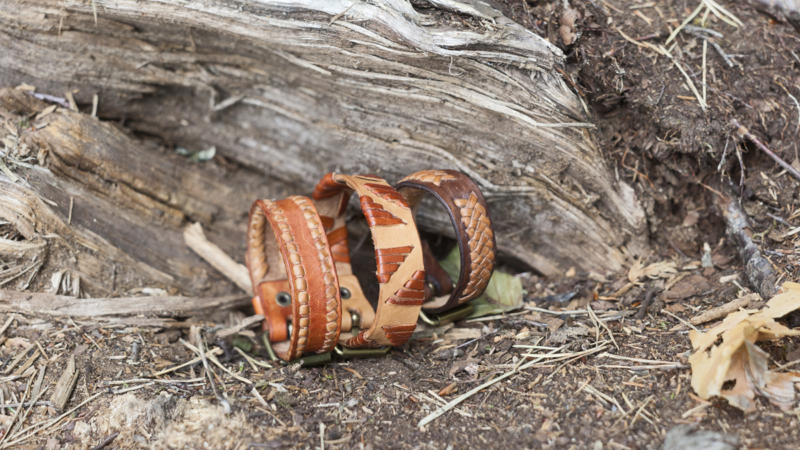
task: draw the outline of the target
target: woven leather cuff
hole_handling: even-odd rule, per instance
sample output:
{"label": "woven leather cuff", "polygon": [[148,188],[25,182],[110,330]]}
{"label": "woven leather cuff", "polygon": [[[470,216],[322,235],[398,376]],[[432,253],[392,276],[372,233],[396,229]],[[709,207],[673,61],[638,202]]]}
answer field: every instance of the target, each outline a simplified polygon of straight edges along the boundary
{"label": "woven leather cuff", "polygon": [[331,253],[320,218],[311,200],[306,197],[293,196],[280,201],[258,200],[251,207],[248,224],[246,261],[254,289],[253,304],[256,312],[265,316],[264,326],[277,356],[287,361],[295,359],[306,353],[328,353],[337,344],[341,326],[341,304],[338,280]]}
{"label": "woven leather cuff", "polygon": [[[415,214],[424,193],[428,193],[438,200],[446,209],[456,233],[460,254],[461,269],[458,280],[451,289],[449,277],[430,253],[430,249],[425,245],[425,269],[430,275],[429,280],[434,286],[435,297],[423,304],[422,308],[425,312],[436,313],[442,312],[467,302],[480,296],[486,288],[494,269],[496,243],[491,219],[486,202],[479,188],[467,175],[451,170],[425,170],[407,176],[397,184],[397,189],[404,197]],[[441,281],[443,272],[446,279]]]}
{"label": "woven leather cuff", "polygon": [[[312,196],[319,211],[331,245],[336,268],[342,283],[347,279],[350,298],[343,300],[344,316],[341,341],[348,347],[361,348],[377,347],[385,345],[401,346],[411,337],[424,299],[425,277],[422,248],[409,205],[399,193],[381,178],[371,175],[360,175],[348,176],[332,173],[325,176],[316,187]],[[380,286],[377,311],[373,312],[351,270],[344,215],[349,198],[353,191],[357,194],[373,238],[378,269],[377,276]],[[345,332],[351,330],[347,312],[357,312],[361,315],[361,328],[370,327],[348,339]]]}

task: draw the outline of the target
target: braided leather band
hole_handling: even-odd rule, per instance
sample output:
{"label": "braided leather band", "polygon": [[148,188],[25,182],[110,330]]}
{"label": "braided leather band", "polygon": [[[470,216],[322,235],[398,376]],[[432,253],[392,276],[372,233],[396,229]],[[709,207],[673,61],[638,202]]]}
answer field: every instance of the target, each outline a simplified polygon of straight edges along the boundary
{"label": "braided leather band", "polygon": [[[328,233],[336,268],[343,287],[346,281],[352,297],[342,300],[344,310],[361,314],[361,327],[370,327],[353,337],[347,337],[352,327],[346,312],[343,319],[341,340],[347,347],[362,348],[377,347],[385,345],[401,346],[411,337],[424,299],[425,277],[422,248],[409,205],[399,193],[381,178],[371,175],[348,176],[332,173],[325,176],[316,187],[312,196]],[[380,290],[377,311],[373,312],[351,270],[344,217],[348,199],[353,191],[357,194],[373,238],[378,268],[377,274]]]}
{"label": "braided leather band", "polygon": [[[415,214],[423,195],[428,192],[446,208],[455,229],[461,257],[461,267],[459,278],[451,291],[449,277],[443,283],[438,275],[428,279],[439,289],[434,289],[435,294],[440,295],[422,305],[424,312],[437,313],[442,312],[467,302],[480,296],[486,288],[494,269],[496,243],[491,219],[486,202],[478,186],[467,175],[451,170],[425,170],[410,175],[401,180],[397,185],[398,190],[408,202]],[[432,255],[425,253],[425,270],[432,275],[446,274]]]}
{"label": "braided leather band", "polygon": [[[331,253],[320,218],[311,200],[306,197],[293,196],[279,201],[257,200],[251,208],[248,222],[246,259],[255,293],[253,304],[257,313],[265,316],[264,329],[268,331],[270,340],[277,355],[284,360],[293,360],[307,353],[328,353],[337,344],[341,326],[341,304],[338,280]],[[291,296],[291,304],[279,304],[282,299],[289,303],[287,296]],[[287,321],[291,321],[292,331],[288,326]]]}

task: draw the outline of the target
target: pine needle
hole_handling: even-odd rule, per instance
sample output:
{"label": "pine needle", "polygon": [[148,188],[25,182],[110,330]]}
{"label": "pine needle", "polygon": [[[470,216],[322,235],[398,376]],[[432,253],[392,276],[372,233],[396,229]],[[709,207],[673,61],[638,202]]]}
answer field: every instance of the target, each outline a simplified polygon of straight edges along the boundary
{"label": "pine needle", "polygon": [[718,17],[733,27],[744,26],[743,22],[742,22],[734,15],[728,11],[714,0],[703,0],[703,3]]}
{"label": "pine needle", "polygon": [[674,58],[670,53],[665,50],[663,46],[660,46],[665,55],[669,58],[684,76],[686,79],[687,83],[691,90],[695,95],[697,99],[700,104],[702,110],[705,111],[706,110],[706,106],[705,102],[696,88],[692,80],[679,63]]}
{"label": "pine needle", "polygon": [[665,43],[665,44],[669,44],[685,26],[693,20],[702,10],[706,6],[704,2],[701,2],[698,6],[684,21],[684,22],[673,31]]}

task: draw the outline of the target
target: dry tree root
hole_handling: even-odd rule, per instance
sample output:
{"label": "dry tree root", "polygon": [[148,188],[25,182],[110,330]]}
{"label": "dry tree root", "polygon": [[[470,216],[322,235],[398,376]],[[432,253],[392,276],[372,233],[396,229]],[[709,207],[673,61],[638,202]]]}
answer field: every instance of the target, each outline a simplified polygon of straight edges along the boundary
{"label": "dry tree root", "polygon": [[740,139],[745,139],[745,138],[755,144],[757,148],[766,154],[793,176],[800,181],[800,172],[782,159],[771,150],[755,136],[745,127],[743,126],[735,119],[731,119],[731,123],[736,130],[736,133]]}
{"label": "dry tree root", "polygon": [[750,286],[763,298],[771,298],[776,291],[777,277],[770,262],[762,256],[758,247],[752,239],[753,234],[748,217],[730,188],[720,185],[719,193],[712,196],[715,206],[726,222],[727,234],[729,241],[734,243],[745,266],[745,273]]}

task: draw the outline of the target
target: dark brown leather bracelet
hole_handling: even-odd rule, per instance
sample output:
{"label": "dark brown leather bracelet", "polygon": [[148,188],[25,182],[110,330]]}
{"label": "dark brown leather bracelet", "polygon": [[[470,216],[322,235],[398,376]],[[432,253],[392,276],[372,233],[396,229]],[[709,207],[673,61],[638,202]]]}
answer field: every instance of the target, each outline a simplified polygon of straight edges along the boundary
{"label": "dark brown leather bracelet", "polygon": [[[336,267],[342,286],[348,289],[349,298],[342,298],[344,313],[341,340],[345,346],[352,348],[372,348],[388,345],[401,346],[412,336],[424,297],[425,277],[422,248],[409,206],[401,195],[381,178],[371,175],[360,175],[348,176],[332,173],[325,176],[316,187],[312,196],[325,226],[332,248]],[[378,270],[376,275],[380,284],[380,291],[377,310],[373,311],[351,269],[344,216],[348,200],[353,192],[357,194],[373,238]],[[358,314],[361,331],[354,336],[349,332],[355,327],[347,312]]]}
{"label": "dark brown leather bracelet", "polygon": [[[438,313],[446,311],[476,298],[484,292],[494,270],[496,243],[491,219],[486,202],[477,184],[465,174],[450,170],[425,170],[410,175],[401,180],[396,187],[407,201],[415,215],[423,195],[427,193],[432,195],[445,207],[455,229],[460,253],[461,267],[458,280],[452,288],[449,278],[426,246],[425,269],[430,276],[428,281],[434,285],[434,298],[422,305],[423,312]],[[446,278],[442,281],[442,272]]]}
{"label": "dark brown leather bracelet", "polygon": [[246,264],[249,270],[255,295],[252,302],[257,313],[265,316],[264,329],[268,331],[269,342],[278,357],[287,361],[293,360],[307,353],[330,353],[337,343],[341,328],[342,313],[338,278],[322,222],[311,200],[306,197],[293,196],[279,201],[257,200],[251,208],[248,222]]}

